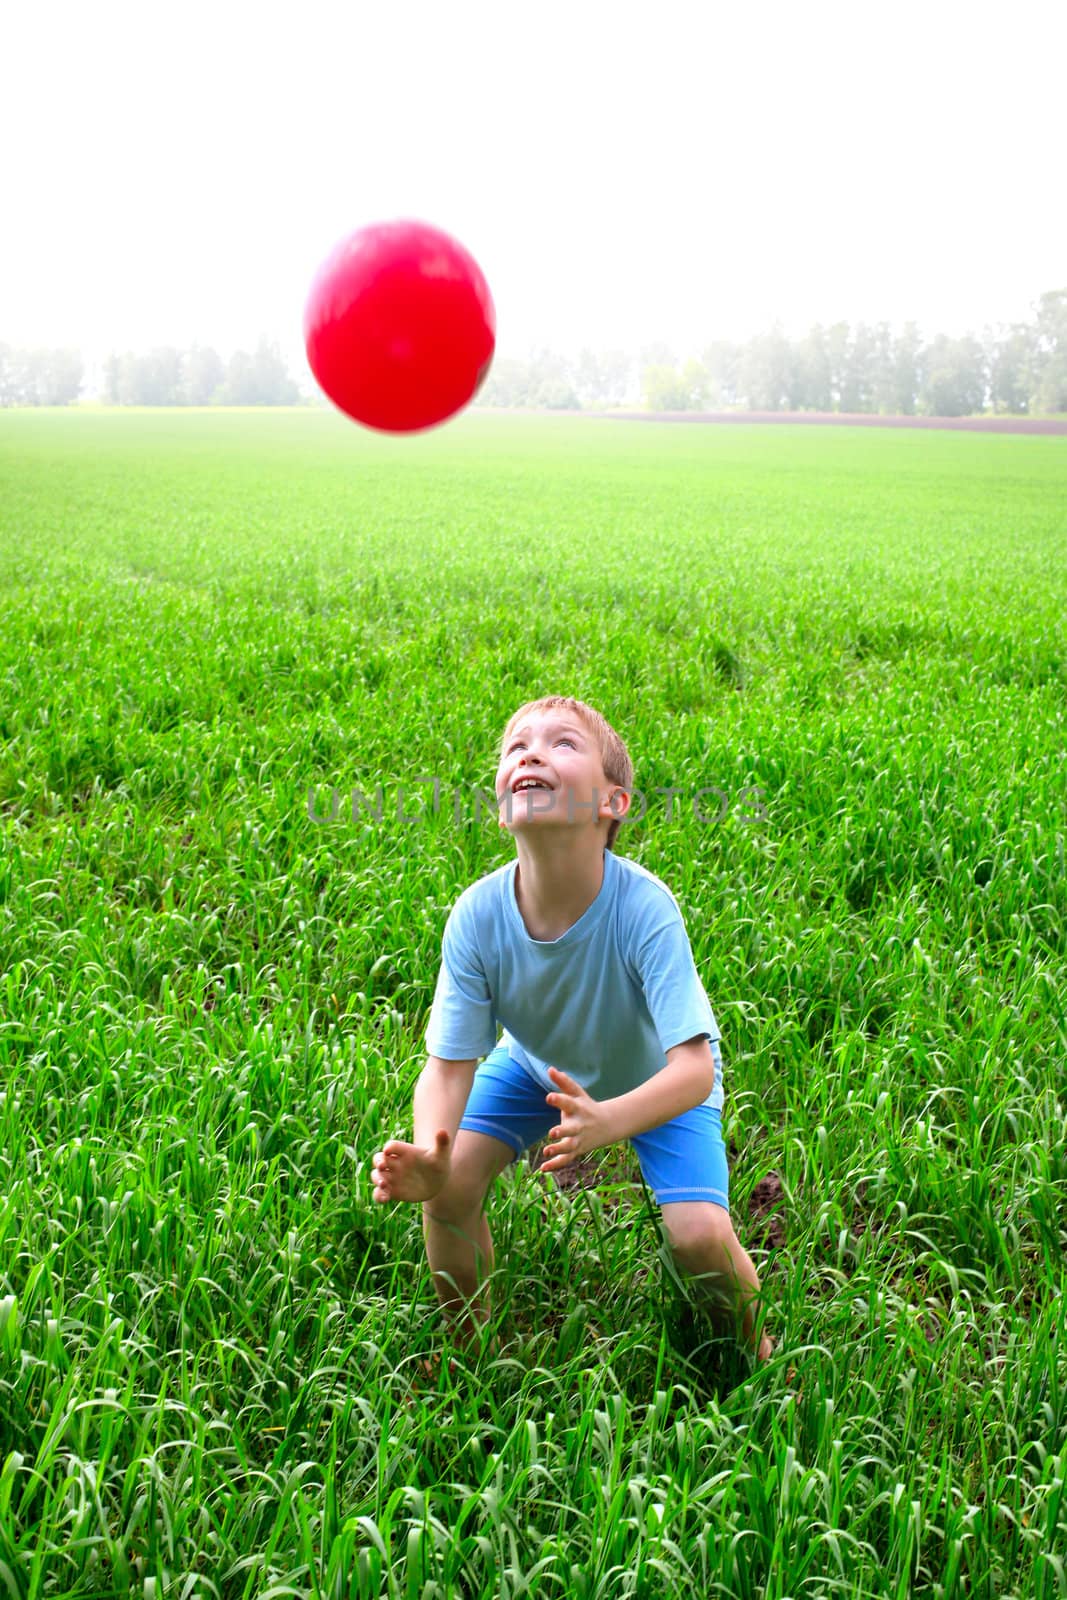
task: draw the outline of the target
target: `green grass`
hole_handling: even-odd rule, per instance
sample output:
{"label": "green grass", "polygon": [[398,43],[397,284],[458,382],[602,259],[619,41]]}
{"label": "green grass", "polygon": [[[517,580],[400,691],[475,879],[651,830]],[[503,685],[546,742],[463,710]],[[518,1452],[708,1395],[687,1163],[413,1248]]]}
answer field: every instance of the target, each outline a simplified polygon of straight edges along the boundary
{"label": "green grass", "polygon": [[[0,414],[0,1596],[548,1598],[1067,1596],[1067,1479],[1064,747],[1067,449],[1058,439],[902,431],[726,428],[471,415],[424,438],[385,440],[322,412]],[[572,692],[600,707],[628,742],[649,810],[618,843],[674,889],[722,1032],[733,1222],[761,1277],[777,1354],[754,1370],[704,1334],[674,1280],[629,1147],[605,1155],[597,1177],[565,1190],[520,1163],[490,1193],[498,1354],[458,1360],[456,1379],[416,1383],[417,1362],[442,1344],[417,1207],[373,1204],[369,1161],[387,1137],[407,1137],[447,908],[466,884],[508,859],[512,844],[470,805],[509,711],[540,692]],[[653,792],[710,785],[730,799],[716,827]],[[441,811],[401,823],[397,791],[439,777]],[[382,785],[383,818],[350,818],[350,792]],[[310,819],[309,788],[325,813],[333,786],[345,800],[333,825]],[[756,787],[765,816],[746,823],[741,792]]]}

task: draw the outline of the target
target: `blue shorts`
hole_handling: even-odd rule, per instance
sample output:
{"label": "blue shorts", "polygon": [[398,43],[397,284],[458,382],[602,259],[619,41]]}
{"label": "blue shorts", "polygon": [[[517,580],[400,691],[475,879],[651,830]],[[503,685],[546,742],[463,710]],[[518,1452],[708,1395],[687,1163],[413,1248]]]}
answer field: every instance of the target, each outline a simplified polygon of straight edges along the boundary
{"label": "blue shorts", "polygon": [[[701,1104],[657,1128],[636,1135],[628,1141],[636,1151],[644,1179],[659,1204],[705,1200],[729,1210],[727,1157],[721,1130],[721,1111]],[[539,1143],[557,1123],[560,1110],[546,1104],[546,1090],[500,1044],[479,1064],[459,1128],[486,1134],[512,1147],[516,1161],[526,1148]]]}

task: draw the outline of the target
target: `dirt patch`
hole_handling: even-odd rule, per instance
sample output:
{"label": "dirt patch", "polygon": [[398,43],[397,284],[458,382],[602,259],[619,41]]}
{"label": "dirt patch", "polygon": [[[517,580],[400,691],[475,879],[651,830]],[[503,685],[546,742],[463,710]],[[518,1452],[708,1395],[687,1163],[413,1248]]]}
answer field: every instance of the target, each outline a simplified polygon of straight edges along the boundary
{"label": "dirt patch", "polygon": [[[601,1184],[626,1184],[638,1189],[641,1183],[640,1168],[636,1154],[628,1143],[596,1151],[589,1155],[580,1157],[562,1168],[554,1169],[547,1175],[555,1180],[556,1187],[566,1193],[585,1188],[592,1189]],[[526,1158],[532,1170],[536,1171],[545,1157],[546,1145],[551,1142],[548,1138],[527,1149]],[[618,1201],[605,1195],[605,1207],[613,1214],[618,1207]]]}
{"label": "dirt patch", "polygon": [[785,1230],[782,1216],[778,1214],[784,1207],[785,1198],[779,1173],[772,1170],[757,1182],[749,1200],[749,1225],[757,1229],[756,1244],[765,1249],[781,1248],[785,1243]]}
{"label": "dirt patch", "polygon": [[[635,1150],[627,1143],[594,1152],[550,1173],[558,1190],[569,1195],[583,1189],[594,1189],[603,1184],[622,1185],[637,1190],[641,1185],[640,1165]],[[746,1223],[748,1236],[757,1247],[770,1249],[781,1248],[786,1242],[784,1219],[785,1198],[779,1172],[771,1171],[758,1181],[749,1198]],[[548,1139],[526,1151],[526,1158],[534,1172],[539,1168]],[[604,1209],[613,1216],[621,1203],[617,1196],[604,1194],[603,1199]],[[731,1139],[728,1154],[729,1164],[732,1169],[739,1152]]]}
{"label": "dirt patch", "polygon": [[803,412],[724,411],[716,412],[582,412],[576,414],[605,420],[718,424],[802,424],[818,426],[836,426],[956,430],[976,432],[1067,436],[1067,421],[1010,416],[966,417],[894,416],[886,415]]}

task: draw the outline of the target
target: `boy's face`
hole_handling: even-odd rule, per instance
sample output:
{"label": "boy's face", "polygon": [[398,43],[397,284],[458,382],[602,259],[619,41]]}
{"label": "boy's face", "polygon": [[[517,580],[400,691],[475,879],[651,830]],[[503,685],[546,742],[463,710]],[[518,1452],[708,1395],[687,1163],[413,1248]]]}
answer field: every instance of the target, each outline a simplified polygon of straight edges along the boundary
{"label": "boy's face", "polygon": [[[606,779],[597,742],[578,716],[561,708],[526,714],[506,735],[494,785],[500,822],[511,831],[547,826],[595,827],[598,822],[612,820],[608,802],[619,787]],[[535,779],[538,786],[517,788],[526,779]]]}

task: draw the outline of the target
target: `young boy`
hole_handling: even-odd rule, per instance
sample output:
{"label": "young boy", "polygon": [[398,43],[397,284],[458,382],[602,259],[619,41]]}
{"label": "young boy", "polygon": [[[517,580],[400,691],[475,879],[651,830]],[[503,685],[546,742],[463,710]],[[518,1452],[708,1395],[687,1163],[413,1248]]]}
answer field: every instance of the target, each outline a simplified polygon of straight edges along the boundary
{"label": "young boy", "polygon": [[483,1204],[493,1180],[527,1148],[550,1134],[541,1171],[559,1170],[585,1153],[628,1139],[660,1210],[672,1256],[680,1271],[693,1277],[716,1325],[742,1335],[761,1361],[773,1352],[770,1338],[756,1336],[758,1277],[734,1231],[728,1207],[728,1167],[721,1129],[722,1092],[718,1026],[695,967],[680,908],[665,883],[637,864],[614,854],[613,843],[633,796],[633,767],[624,743],[599,713],[572,697],[548,696],[520,707],[504,731],[495,783],[500,823],[515,839],[517,858],[466,888],[453,906],[444,928],[442,961],[426,1037],[428,1059],[414,1093],[414,1143],[391,1140],[372,1159],[375,1201],[421,1201],[428,1258],[438,1298],[457,1337],[466,1343],[490,1317],[487,1278],[495,1260]]}

